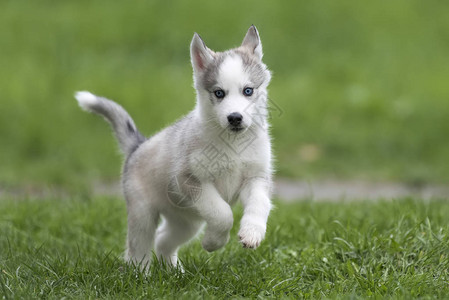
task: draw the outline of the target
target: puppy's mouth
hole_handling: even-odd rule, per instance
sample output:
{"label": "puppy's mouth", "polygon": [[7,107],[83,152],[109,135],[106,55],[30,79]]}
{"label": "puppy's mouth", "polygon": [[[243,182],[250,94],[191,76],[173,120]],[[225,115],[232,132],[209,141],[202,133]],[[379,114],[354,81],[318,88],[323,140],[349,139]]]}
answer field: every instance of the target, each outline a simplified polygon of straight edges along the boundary
{"label": "puppy's mouth", "polygon": [[243,131],[244,131],[245,128],[241,126],[231,126],[230,125],[229,130],[235,133],[239,133]]}

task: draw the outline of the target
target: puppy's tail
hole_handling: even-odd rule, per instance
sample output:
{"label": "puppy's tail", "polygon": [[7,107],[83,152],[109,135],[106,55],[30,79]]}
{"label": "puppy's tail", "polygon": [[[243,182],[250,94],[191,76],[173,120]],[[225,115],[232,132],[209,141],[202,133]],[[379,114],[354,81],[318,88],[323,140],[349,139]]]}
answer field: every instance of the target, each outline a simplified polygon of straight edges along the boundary
{"label": "puppy's tail", "polygon": [[139,145],[145,141],[145,137],[138,131],[136,125],[132,119],[122,106],[112,101],[102,97],[99,97],[87,91],[81,91],[74,94],[81,108],[86,111],[95,113],[104,117],[112,126],[122,152],[127,156],[136,150]]}

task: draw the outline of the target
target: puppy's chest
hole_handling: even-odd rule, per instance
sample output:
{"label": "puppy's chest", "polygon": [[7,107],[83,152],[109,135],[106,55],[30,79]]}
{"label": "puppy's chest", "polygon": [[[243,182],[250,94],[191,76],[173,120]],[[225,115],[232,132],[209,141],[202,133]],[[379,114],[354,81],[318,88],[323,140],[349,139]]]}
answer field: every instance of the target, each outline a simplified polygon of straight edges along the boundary
{"label": "puppy's chest", "polygon": [[192,161],[192,166],[196,176],[205,181],[213,182],[218,191],[225,201],[232,204],[237,198],[245,178],[250,170],[251,160],[249,156],[244,153],[237,154],[231,151],[226,151],[219,148],[212,147],[203,149],[203,151],[196,153]]}

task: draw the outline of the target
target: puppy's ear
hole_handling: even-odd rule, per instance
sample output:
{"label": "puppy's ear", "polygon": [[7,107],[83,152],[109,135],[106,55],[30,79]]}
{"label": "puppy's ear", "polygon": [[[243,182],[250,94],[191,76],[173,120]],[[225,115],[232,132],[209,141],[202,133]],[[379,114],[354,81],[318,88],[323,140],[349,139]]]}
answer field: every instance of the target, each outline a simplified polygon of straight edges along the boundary
{"label": "puppy's ear", "polygon": [[214,52],[209,49],[205,44],[199,35],[195,33],[192,40],[190,48],[191,56],[191,60],[194,71],[194,73],[198,74],[204,71],[208,65],[213,61],[213,56]]}
{"label": "puppy's ear", "polygon": [[255,26],[253,24],[249,29],[247,33],[242,42],[241,47],[244,48],[254,55],[260,60],[262,59],[263,54],[262,50],[262,46],[258,32]]}

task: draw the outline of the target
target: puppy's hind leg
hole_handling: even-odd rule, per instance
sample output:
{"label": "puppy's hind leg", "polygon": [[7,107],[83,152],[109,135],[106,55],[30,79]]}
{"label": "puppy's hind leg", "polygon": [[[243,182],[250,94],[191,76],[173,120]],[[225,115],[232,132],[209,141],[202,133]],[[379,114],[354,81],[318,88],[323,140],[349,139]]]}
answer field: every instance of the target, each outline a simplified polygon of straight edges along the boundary
{"label": "puppy's hind leg", "polygon": [[198,220],[194,220],[188,221],[175,216],[164,217],[164,220],[162,224],[157,230],[156,237],[155,247],[158,258],[173,266],[177,266],[177,253],[179,246],[189,241],[193,237],[194,237],[201,227],[202,222]]}
{"label": "puppy's hind leg", "polygon": [[155,208],[151,206],[147,199],[146,199],[139,193],[134,192],[132,196],[127,193],[128,224],[127,247],[125,256],[125,260],[129,263],[137,265],[143,270],[148,268],[151,262],[152,255],[151,250],[153,250],[155,234],[159,219],[159,213]]}

